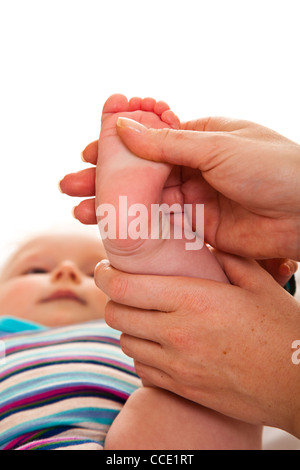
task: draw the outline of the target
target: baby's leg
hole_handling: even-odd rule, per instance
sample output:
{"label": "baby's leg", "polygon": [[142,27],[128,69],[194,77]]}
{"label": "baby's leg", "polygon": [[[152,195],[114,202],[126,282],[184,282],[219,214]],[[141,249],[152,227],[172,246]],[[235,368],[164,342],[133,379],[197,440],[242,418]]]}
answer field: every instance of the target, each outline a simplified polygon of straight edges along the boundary
{"label": "baby's leg", "polygon": [[[116,232],[103,240],[108,257],[112,265],[121,270],[132,273],[187,276],[211,279],[223,282],[229,282],[221,267],[205,245],[200,250],[192,251],[186,249],[187,239],[171,237],[154,239],[150,237],[135,239],[130,236],[130,224],[135,221],[127,208],[139,204],[147,209],[145,218],[148,223],[152,205],[173,201],[182,205],[183,199],[181,192],[181,175],[168,165],[149,161],[138,158],[127,149],[117,135],[116,123],[119,116],[133,119],[153,128],[176,126],[177,119],[165,104],[149,99],[135,99],[128,102],[123,95],[114,95],[104,105],[98,157],[96,184],[96,209],[99,221],[103,221],[104,212],[110,207],[114,208],[116,227]],[[166,392],[146,387],[140,390],[129,399],[112,428],[107,439],[107,448],[153,448],[208,448],[257,447],[259,429],[229,419]],[[120,206],[120,196],[126,199],[126,205]]]}
{"label": "baby's leg", "polygon": [[169,392],[149,387],[144,387],[133,393],[112,425],[107,435],[105,443],[105,450],[259,450],[261,446],[261,428],[228,418],[220,414],[177,396]]}

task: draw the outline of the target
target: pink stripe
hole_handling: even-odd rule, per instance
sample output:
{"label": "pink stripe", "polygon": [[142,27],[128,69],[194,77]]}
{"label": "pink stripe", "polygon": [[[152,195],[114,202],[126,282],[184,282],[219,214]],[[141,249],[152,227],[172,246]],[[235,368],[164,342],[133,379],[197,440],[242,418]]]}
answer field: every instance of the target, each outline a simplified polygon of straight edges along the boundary
{"label": "pink stripe", "polygon": [[[34,442],[18,447],[17,451],[18,450],[29,450],[37,446],[52,443],[57,442],[57,440],[55,439],[45,439],[41,440],[35,441]],[[67,439],[60,438],[60,442],[63,442],[69,440]]]}
{"label": "pink stripe", "polygon": [[34,436],[34,433],[28,433],[24,435],[19,437],[20,438],[16,438],[8,443],[3,449],[3,450],[7,450],[14,449],[18,444],[26,439],[28,439],[32,436]]}

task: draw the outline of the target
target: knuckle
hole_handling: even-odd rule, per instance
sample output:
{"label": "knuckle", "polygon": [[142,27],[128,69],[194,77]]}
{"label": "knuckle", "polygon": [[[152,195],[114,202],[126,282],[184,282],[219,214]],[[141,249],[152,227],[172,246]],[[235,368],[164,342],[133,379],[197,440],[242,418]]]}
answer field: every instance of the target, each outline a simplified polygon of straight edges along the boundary
{"label": "knuckle", "polygon": [[181,376],[181,364],[180,359],[179,361],[177,357],[175,358],[172,359],[174,360],[169,361],[168,366],[168,372],[170,376],[174,379],[179,379],[177,378]]}
{"label": "knuckle", "polygon": [[193,318],[196,314],[198,316],[206,312],[211,304],[211,299],[208,293],[202,289],[200,289],[198,285],[194,285],[196,286],[188,291],[184,289],[181,293],[179,290],[176,294],[176,300],[177,304],[181,306],[180,313],[180,321],[184,318],[188,320],[192,316]]}
{"label": "knuckle", "polygon": [[129,355],[130,350],[129,347],[128,337],[124,334],[121,334],[120,339],[120,345],[122,350],[124,354]]}
{"label": "knuckle", "polygon": [[168,157],[170,153],[170,149],[171,147],[174,151],[176,149],[178,142],[180,142],[183,138],[183,136],[181,132],[175,131],[172,129],[167,128],[165,129],[164,129],[162,134],[161,149],[161,156],[163,160],[168,158]]}
{"label": "knuckle", "polygon": [[223,154],[227,150],[230,145],[231,148],[232,135],[228,133],[224,132],[219,132],[221,133],[216,133],[212,142],[212,153],[219,154],[217,155]]}
{"label": "knuckle", "polygon": [[191,381],[191,374],[189,370],[186,366],[186,364],[182,364],[180,368],[180,370],[178,374],[178,379],[180,380],[181,386],[185,389]]}
{"label": "knuckle", "polygon": [[185,350],[189,347],[190,341],[190,336],[186,330],[181,327],[170,327],[166,332],[166,340],[168,344],[169,344],[178,350],[182,350],[187,351]]}
{"label": "knuckle", "polygon": [[112,278],[109,283],[108,286],[108,296],[113,300],[121,303],[124,299],[126,295],[128,287],[128,283],[127,279],[122,277],[123,276],[116,275],[118,276]]}
{"label": "knuckle", "polygon": [[105,308],[105,320],[108,325],[112,327],[114,326],[115,320],[115,306],[114,302],[110,301],[108,301]]}
{"label": "knuckle", "polygon": [[212,303],[212,299],[210,298],[208,293],[202,291],[200,292],[195,292],[192,294],[188,296],[186,304],[187,311],[198,315],[202,315],[206,313],[211,307]]}
{"label": "knuckle", "polygon": [[168,367],[168,373],[172,378],[176,382],[177,390],[181,396],[187,396],[189,395],[188,391],[198,382],[198,360],[197,363],[197,367],[195,370],[195,365],[191,359],[181,354],[173,358],[172,362],[169,362]]}
{"label": "knuckle", "polygon": [[142,379],[144,378],[144,373],[143,364],[139,362],[136,360],[134,360],[134,366],[136,374]]}
{"label": "knuckle", "polygon": [[228,132],[220,132],[218,133],[214,133],[213,137],[209,137],[209,146],[207,146],[205,164],[203,167],[204,172],[205,171],[213,170],[212,169],[220,164],[229,157],[231,156],[234,145],[237,145],[237,140],[236,142],[232,141],[237,138],[235,135]]}
{"label": "knuckle", "polygon": [[185,360],[181,357],[175,357],[168,365],[168,372],[171,377],[176,381],[178,385],[182,385],[187,384],[190,382],[191,378],[190,372],[188,368]]}

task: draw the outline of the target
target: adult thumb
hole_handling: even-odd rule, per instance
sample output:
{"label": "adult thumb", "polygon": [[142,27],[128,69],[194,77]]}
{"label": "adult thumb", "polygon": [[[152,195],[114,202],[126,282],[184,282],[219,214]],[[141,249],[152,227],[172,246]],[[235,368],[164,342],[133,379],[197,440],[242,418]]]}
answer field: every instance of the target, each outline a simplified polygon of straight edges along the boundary
{"label": "adult thumb", "polygon": [[126,118],[120,117],[117,122],[117,131],[119,136],[127,147],[137,156],[154,161],[163,162],[197,168],[202,171],[205,171],[216,165],[218,158],[228,144],[227,136],[230,134],[223,132],[213,132],[167,129],[155,129],[146,127],[136,121]]}

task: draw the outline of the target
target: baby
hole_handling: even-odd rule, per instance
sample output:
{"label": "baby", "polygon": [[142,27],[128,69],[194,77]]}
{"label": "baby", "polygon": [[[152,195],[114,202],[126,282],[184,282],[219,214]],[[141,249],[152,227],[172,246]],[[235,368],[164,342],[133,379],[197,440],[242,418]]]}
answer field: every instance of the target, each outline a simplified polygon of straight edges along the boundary
{"label": "baby", "polygon": [[0,338],[6,356],[0,363],[0,450],[25,449],[102,449],[106,435],[112,423],[128,398],[141,384],[134,371],[133,362],[123,354],[119,345],[119,334],[107,326],[103,320],[106,295],[95,286],[93,275],[96,264],[107,255],[99,238],[85,230],[68,230],[63,229],[37,235],[24,242],[4,265],[0,277]]}
{"label": "baby", "polygon": [[101,240],[90,233],[80,230],[65,231],[61,229],[39,234],[23,243],[5,264],[0,275],[0,321],[2,316],[15,317],[49,327],[68,325],[98,319],[104,317],[104,310],[107,299],[104,293],[96,287],[93,279],[95,265],[106,256]]}
{"label": "baby", "polygon": [[[103,318],[106,296],[95,287],[92,277],[96,263],[106,256],[120,269],[133,272],[198,276],[228,283],[224,273],[207,248],[195,253],[184,250],[186,240],[165,239],[134,241],[129,237],[104,240],[106,253],[98,240],[85,234],[54,233],[40,235],[22,245],[5,266],[0,279],[0,315],[24,320],[25,324],[19,334],[2,336],[6,349],[6,362],[0,369],[0,449],[14,449],[103,448],[108,449],[256,449],[260,447],[261,429],[226,417],[170,393],[147,386],[142,388],[134,370],[132,360],[122,354],[119,345],[119,334],[108,327],[98,318]],[[109,99],[104,108],[99,151],[100,162],[97,178],[97,204],[108,203],[116,206],[118,194],[127,195],[129,204],[160,202],[162,197],[169,201],[176,195],[176,186],[181,175],[177,175],[166,165],[153,164],[148,167],[124,148],[116,136],[115,123],[120,114],[138,119],[154,126],[176,125],[176,118],[161,102],[134,100],[129,106],[126,99],[118,95]],[[37,332],[31,328],[42,324],[45,328]],[[124,214],[117,213],[117,221],[121,221]]]}

